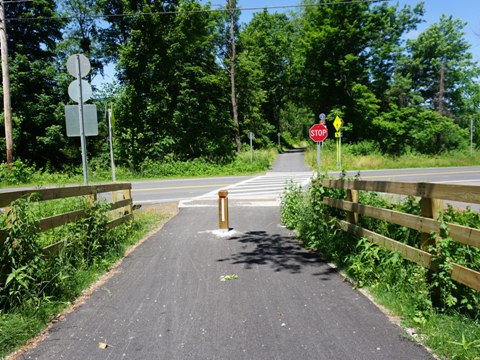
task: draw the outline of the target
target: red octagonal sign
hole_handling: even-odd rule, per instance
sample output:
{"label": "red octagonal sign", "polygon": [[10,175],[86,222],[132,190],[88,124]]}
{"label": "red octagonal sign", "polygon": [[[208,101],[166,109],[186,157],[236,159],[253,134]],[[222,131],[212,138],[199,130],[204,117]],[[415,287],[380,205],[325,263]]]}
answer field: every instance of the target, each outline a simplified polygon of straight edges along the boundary
{"label": "red octagonal sign", "polygon": [[326,139],[328,135],[328,131],[326,126],[321,124],[314,124],[310,129],[309,134],[311,139],[316,142],[321,142],[325,140]]}

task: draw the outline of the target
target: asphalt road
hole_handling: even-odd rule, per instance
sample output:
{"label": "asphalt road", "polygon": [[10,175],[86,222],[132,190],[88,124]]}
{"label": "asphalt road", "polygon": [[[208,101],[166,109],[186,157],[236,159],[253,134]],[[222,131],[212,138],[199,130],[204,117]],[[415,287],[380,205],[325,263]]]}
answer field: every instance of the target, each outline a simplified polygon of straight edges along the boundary
{"label": "asphalt road", "polygon": [[[358,173],[360,173],[360,179],[365,180],[378,180],[387,181],[410,182],[424,182],[445,183],[471,185],[480,185],[480,166],[472,166],[469,167],[428,168],[402,169],[379,170],[347,171],[347,176],[354,176]],[[334,176],[339,176],[339,171],[335,172],[329,172],[329,175]]]}
{"label": "asphalt road", "polygon": [[[431,359],[431,355],[424,349],[408,339],[401,329],[392,323],[365,297],[344,280],[342,276],[312,253],[306,251],[289,231],[279,225],[279,208],[256,207],[252,208],[233,207],[230,212],[230,223],[234,230],[223,236],[215,232],[217,221],[217,209],[185,208],[161,230],[140,246],[125,259],[114,276],[96,291],[84,305],[53,326],[47,338],[35,348],[22,355],[19,359],[169,359],[314,359],[318,360]],[[237,279],[221,282],[221,276],[236,274]],[[108,344],[108,348],[100,349],[99,342]]]}
{"label": "asphalt road", "polygon": [[195,178],[188,179],[156,180],[132,181],[132,198],[135,204],[140,204],[166,203],[177,202],[183,200],[187,200],[214,190],[240,182],[255,176],[231,176],[229,177]]}
{"label": "asphalt road", "polygon": [[[134,203],[143,204],[174,202],[191,199],[196,197],[246,180],[255,178],[255,176],[240,176],[236,177],[199,178],[187,179],[161,180],[149,180],[132,182],[132,196]],[[360,179],[408,182],[433,182],[472,185],[480,185],[480,166],[466,167],[407,169],[374,170],[360,171]],[[299,152],[293,152],[281,155],[270,172],[273,173],[296,171],[308,171],[303,162],[303,154]],[[347,171],[347,176],[354,177],[358,172],[357,170]],[[339,171],[331,171],[328,175],[339,176]]]}

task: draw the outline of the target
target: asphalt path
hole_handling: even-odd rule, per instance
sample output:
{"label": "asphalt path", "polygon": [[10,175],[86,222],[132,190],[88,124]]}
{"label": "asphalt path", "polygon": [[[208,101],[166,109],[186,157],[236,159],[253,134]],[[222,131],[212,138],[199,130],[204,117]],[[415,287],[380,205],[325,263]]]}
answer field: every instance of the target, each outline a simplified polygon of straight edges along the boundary
{"label": "asphalt path", "polygon": [[[391,323],[383,313],[360,292],[356,290],[333,268],[324,262],[316,255],[305,250],[292,233],[279,224],[279,208],[265,207],[244,208],[232,207],[230,213],[230,223],[233,229],[227,233],[217,232],[217,209],[185,208],[160,231],[147,240],[125,259],[113,277],[96,290],[82,306],[52,327],[47,338],[36,347],[21,355],[18,359],[222,359],[315,359],[319,360],[432,359],[431,355],[423,348],[410,340],[401,328]],[[221,276],[236,275],[236,279],[221,282]],[[109,345],[103,349],[99,347],[100,342]]]}

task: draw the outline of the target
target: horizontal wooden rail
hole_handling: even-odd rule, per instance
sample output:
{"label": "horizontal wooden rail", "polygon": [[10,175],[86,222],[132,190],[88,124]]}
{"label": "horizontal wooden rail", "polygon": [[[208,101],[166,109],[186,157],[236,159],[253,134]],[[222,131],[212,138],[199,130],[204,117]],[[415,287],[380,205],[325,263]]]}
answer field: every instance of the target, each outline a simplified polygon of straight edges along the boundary
{"label": "horizontal wooden rail", "polygon": [[[109,204],[112,215],[118,217],[111,220],[107,223],[107,228],[112,228],[133,219],[132,209],[131,188],[131,183],[113,183],[111,184],[105,184],[89,186],[75,186],[55,188],[22,190],[0,193],[0,207],[8,207],[14,201],[24,196],[35,193],[39,194],[39,201],[44,201],[53,200],[71,197],[90,196],[96,198],[96,194],[112,192],[114,201]],[[50,230],[85,218],[87,215],[84,209],[80,209],[38,220],[37,232],[42,232]],[[42,251],[46,257],[56,256],[66,245],[65,241],[61,240],[42,249]],[[8,229],[0,229],[0,244],[4,242],[8,233]],[[112,212],[119,209],[124,209],[114,213]],[[120,197],[116,192],[121,192]]]}
{"label": "horizontal wooden rail", "polygon": [[435,269],[434,265],[431,263],[432,255],[425,251],[421,250],[384,236],[350,223],[346,221],[340,220],[340,226],[342,230],[349,232],[359,237],[365,237],[370,241],[387,249],[400,253],[404,258],[416,263],[426,268]]}
{"label": "horizontal wooden rail", "polygon": [[11,202],[15,201],[23,196],[35,193],[39,194],[41,201],[88,195],[96,195],[94,194],[126,190],[131,190],[131,183],[113,183],[111,184],[90,185],[78,186],[68,186],[55,188],[35,189],[4,192],[0,193],[0,207],[5,207],[9,206]]}
{"label": "horizontal wooden rail", "polygon": [[451,273],[452,279],[463,284],[468,286],[480,292],[480,272],[478,272],[460,265],[453,263],[452,265],[452,269]]}
{"label": "horizontal wooden rail", "polygon": [[[366,216],[389,222],[393,224],[407,227],[425,233],[433,232],[440,233],[440,222],[436,220],[424,217],[376,207],[325,197],[324,204],[344,210],[354,212]],[[449,235],[457,242],[480,248],[480,229],[476,229],[451,223],[446,223],[448,227]]]}
{"label": "horizontal wooden rail", "polygon": [[344,180],[343,180],[327,180],[322,181],[323,186],[327,187],[348,189],[355,190],[361,190],[419,197],[465,202],[470,203],[480,204],[480,195],[479,186],[471,185],[444,184],[428,183],[395,182],[383,181]]}
{"label": "horizontal wooden rail", "polygon": [[[423,240],[430,238],[432,233],[440,234],[441,222],[434,218],[442,200],[460,201],[466,203],[480,204],[480,186],[445,184],[350,180],[334,180],[330,179],[322,181],[322,185],[326,187],[347,189],[347,200],[324,197],[323,201],[326,205],[347,211],[347,221],[339,219],[339,225],[341,229],[360,237],[365,237],[370,241],[387,249],[400,253],[402,257],[433,271],[437,271],[436,265],[432,263],[432,255],[425,251],[432,242],[426,241],[421,244],[421,249],[413,247],[356,225],[359,216],[365,216],[388,222],[395,225],[404,226],[417,231],[422,235]],[[420,197],[423,217],[388,209],[359,204],[357,191],[367,191]],[[473,247],[480,248],[480,230],[452,223],[446,223],[449,236],[456,242]],[[452,268],[451,275],[452,279],[480,292],[480,272],[455,263],[451,263]]]}

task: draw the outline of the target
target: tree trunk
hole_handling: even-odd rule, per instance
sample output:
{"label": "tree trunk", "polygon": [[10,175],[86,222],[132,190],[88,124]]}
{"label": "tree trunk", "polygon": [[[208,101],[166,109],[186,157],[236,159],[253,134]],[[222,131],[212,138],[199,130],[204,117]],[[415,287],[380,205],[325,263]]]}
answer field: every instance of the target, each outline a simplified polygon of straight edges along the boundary
{"label": "tree trunk", "polygon": [[8,61],[8,56],[7,39],[5,18],[4,9],[4,3],[3,0],[0,3],[0,37],[1,57],[2,63],[3,95],[4,104],[5,124],[6,157],[9,169],[11,169],[13,162],[13,148],[12,125],[11,105],[10,94],[10,85]]}
{"label": "tree trunk", "polygon": [[236,53],[235,40],[234,17],[234,12],[236,8],[235,0],[227,0],[228,5],[230,12],[230,40],[231,44],[230,65],[231,94],[231,98],[233,118],[234,123],[235,127],[235,139],[237,153],[241,151],[241,147],[240,130],[238,116],[238,110],[236,90],[235,77]]}
{"label": "tree trunk", "polygon": [[445,103],[444,99],[445,93],[445,66],[444,62],[442,62],[440,72],[439,97],[438,95],[438,111],[440,115],[444,116],[445,114]]}

